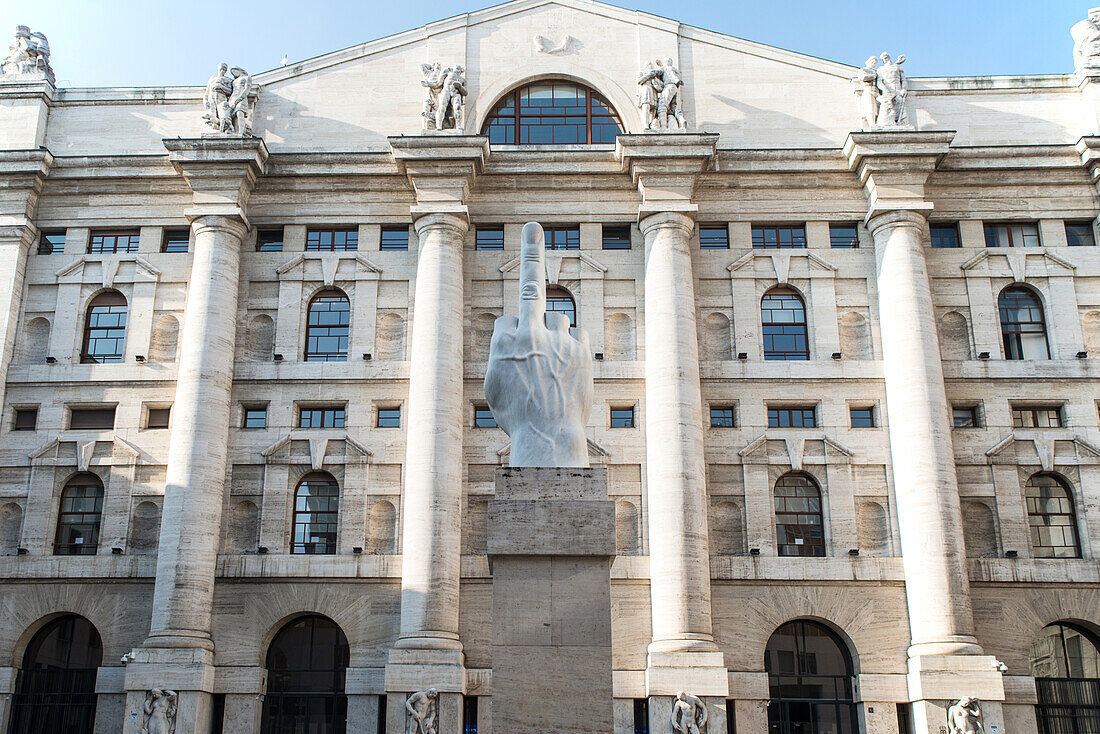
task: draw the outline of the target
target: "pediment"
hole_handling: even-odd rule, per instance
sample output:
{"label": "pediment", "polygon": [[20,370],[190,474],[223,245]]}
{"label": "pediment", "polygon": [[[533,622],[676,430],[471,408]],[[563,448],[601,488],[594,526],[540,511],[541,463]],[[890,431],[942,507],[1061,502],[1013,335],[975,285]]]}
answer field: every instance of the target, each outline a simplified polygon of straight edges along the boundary
{"label": "pediment", "polygon": [[373,452],[345,433],[329,431],[294,430],[260,452],[266,463],[273,464],[305,464],[318,471],[331,464],[373,463]]}
{"label": "pediment", "polygon": [[54,438],[28,455],[30,462],[49,466],[74,467],[79,471],[88,471],[90,466],[131,465],[140,461],[143,457],[142,451],[131,443],[117,436],[107,439],[99,439],[83,440],[77,437],[69,438],[63,435]]}
{"label": "pediment", "polygon": [[835,277],[837,268],[821,257],[808,250],[759,250],[753,249],[726,268],[733,278],[745,278],[754,279],[771,275],[781,284],[787,284],[792,279],[800,279],[820,277]]}
{"label": "pediment", "polygon": [[1056,465],[1100,464],[1100,449],[1078,435],[1071,435],[1064,431],[1036,430],[1021,429],[1009,434],[985,451],[988,463],[993,464],[1005,463],[1009,464],[1028,465],[1038,464],[1044,472],[1054,471]]}
{"label": "pediment", "polygon": [[67,266],[57,271],[55,276],[58,283],[101,283],[103,288],[111,288],[117,283],[157,282],[161,274],[160,270],[137,254],[118,254],[90,255],[81,256]]}
{"label": "pediment", "polygon": [[1044,248],[991,248],[982,251],[959,267],[968,275],[1009,278],[1020,284],[1030,278],[1072,275],[1076,268],[1072,263]]}
{"label": "pediment", "polygon": [[277,269],[276,272],[280,279],[294,277],[304,280],[318,280],[330,287],[337,281],[377,280],[383,270],[363,256],[353,252],[302,252]]}
{"label": "pediment", "polygon": [[[568,280],[575,280],[596,277],[602,277],[607,272],[607,268],[590,256],[580,251],[547,251],[545,255],[545,266],[548,284],[559,285]],[[517,254],[498,269],[505,278],[513,277],[518,278],[518,273],[520,258]]]}
{"label": "pediment", "polygon": [[795,431],[770,431],[760,435],[737,452],[745,464],[774,464],[789,465],[793,471],[801,471],[806,464],[851,463],[854,455],[851,450],[822,433],[816,434],[799,429]]}

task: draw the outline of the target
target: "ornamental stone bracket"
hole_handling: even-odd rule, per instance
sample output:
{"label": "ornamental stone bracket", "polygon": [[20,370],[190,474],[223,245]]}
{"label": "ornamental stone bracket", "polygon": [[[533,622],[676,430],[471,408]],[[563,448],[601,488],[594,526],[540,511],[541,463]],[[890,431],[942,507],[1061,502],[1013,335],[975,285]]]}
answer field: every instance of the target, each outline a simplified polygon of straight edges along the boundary
{"label": "ornamental stone bracket", "polygon": [[927,212],[932,209],[932,202],[926,201],[924,187],[927,179],[947,154],[956,131],[915,132],[911,131],[851,132],[843,145],[843,151],[849,162],[849,169],[856,172],[865,190],[869,202],[867,219],[884,212],[902,210]]}
{"label": "ornamental stone bracket", "polygon": [[650,133],[619,135],[616,141],[616,154],[621,163],[622,172],[630,175],[643,200],[639,208],[639,218],[652,213],[674,211],[691,214],[698,210],[692,199],[693,191],[700,174],[712,167],[719,135],[707,133]]}
{"label": "ornamental stone bracket", "polygon": [[47,175],[54,162],[54,156],[44,148],[32,150],[20,150],[0,151],[0,229],[5,230],[11,227],[32,227],[32,221],[38,198]]}
{"label": "ornamental stone bracket", "polygon": [[414,136],[395,136],[388,138],[393,158],[402,174],[406,175],[416,196],[416,204],[412,209],[413,216],[429,213],[451,213],[467,216],[465,202],[471,186],[482,170],[490,154],[488,137],[479,135],[425,134]]}
{"label": "ornamental stone bracket", "polygon": [[262,138],[175,138],[162,141],[169,153],[169,162],[182,175],[193,192],[193,206],[183,212],[190,219],[209,215],[236,216],[247,222],[245,215],[248,200],[258,177],[265,172],[269,152]]}
{"label": "ornamental stone bracket", "polygon": [[[1076,149],[1080,155],[1082,164],[1089,173],[1094,185],[1100,194],[1100,135],[1082,136],[1076,144]],[[1096,106],[1100,109],[1100,100],[1098,100]],[[1100,121],[1100,110],[1096,116]],[[1096,219],[1100,222],[1100,216]]]}

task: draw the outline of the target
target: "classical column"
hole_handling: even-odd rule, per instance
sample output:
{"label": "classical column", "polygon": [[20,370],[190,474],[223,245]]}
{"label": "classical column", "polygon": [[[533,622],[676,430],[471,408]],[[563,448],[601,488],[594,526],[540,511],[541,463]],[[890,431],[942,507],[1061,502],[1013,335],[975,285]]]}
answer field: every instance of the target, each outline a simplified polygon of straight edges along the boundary
{"label": "classical column", "polygon": [[177,734],[196,734],[211,730],[214,643],[211,634],[216,560],[221,534],[221,516],[224,501],[239,280],[240,247],[247,230],[244,209],[255,178],[261,172],[268,153],[261,139],[213,139],[165,141],[172,162],[194,191],[194,206],[185,212],[192,223],[194,251],[184,316],[167,470],[150,633],[143,647],[132,652],[126,675],[127,703],[125,734],[139,731],[145,692],[154,687],[178,692]]}

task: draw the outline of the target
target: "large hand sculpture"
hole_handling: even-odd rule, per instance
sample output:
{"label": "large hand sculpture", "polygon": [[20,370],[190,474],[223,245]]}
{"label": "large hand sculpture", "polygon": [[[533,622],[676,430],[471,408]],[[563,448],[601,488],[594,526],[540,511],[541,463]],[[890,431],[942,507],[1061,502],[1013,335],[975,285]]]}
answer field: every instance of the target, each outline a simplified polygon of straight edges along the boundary
{"label": "large hand sculpture", "polygon": [[521,247],[519,317],[505,316],[495,321],[484,388],[487,401],[497,423],[511,438],[510,465],[514,467],[589,467],[585,429],[593,398],[592,357],[586,332],[570,326],[565,314],[545,312],[544,231],[538,223],[527,223],[522,230]]}

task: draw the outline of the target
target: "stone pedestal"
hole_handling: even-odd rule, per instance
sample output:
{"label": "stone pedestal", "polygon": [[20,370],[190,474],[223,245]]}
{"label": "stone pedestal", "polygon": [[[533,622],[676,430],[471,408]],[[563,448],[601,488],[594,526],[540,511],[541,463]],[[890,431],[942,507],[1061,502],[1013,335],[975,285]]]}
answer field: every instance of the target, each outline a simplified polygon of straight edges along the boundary
{"label": "stone pedestal", "polygon": [[1003,676],[999,669],[1000,663],[991,655],[922,655],[910,657],[908,664],[908,684],[914,722],[913,731],[917,734],[941,734],[942,728],[948,725],[947,709],[964,695],[980,699],[985,729],[987,733],[1004,732],[1003,702],[1005,698]]}
{"label": "stone pedestal", "polygon": [[615,552],[614,503],[607,499],[606,469],[504,468],[497,471],[495,497],[488,506],[487,545],[493,576],[493,673],[492,714],[495,730],[509,734],[544,733],[610,734],[613,730],[610,588],[610,565]]}
{"label": "stone pedestal", "polygon": [[154,688],[174,691],[178,693],[176,723],[176,734],[210,732],[212,723],[214,682],[215,674],[213,651],[195,647],[187,648],[162,648],[138,648],[131,653],[133,658],[127,665],[125,677],[126,698],[122,734],[140,734],[144,718],[143,709],[147,693]]}

